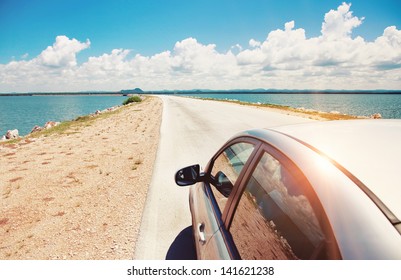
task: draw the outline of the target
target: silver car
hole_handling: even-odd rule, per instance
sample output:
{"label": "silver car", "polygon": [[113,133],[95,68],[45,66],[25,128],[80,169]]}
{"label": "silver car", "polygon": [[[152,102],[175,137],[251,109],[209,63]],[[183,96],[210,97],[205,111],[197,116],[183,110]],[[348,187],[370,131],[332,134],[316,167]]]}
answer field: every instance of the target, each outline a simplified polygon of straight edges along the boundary
{"label": "silver car", "polygon": [[202,259],[401,259],[401,120],[355,120],[322,122],[246,131],[233,137],[214,155],[202,173],[199,165],[189,166],[178,171],[175,177],[176,183],[181,186],[192,185],[189,199],[192,218],[192,226],[197,258]]}

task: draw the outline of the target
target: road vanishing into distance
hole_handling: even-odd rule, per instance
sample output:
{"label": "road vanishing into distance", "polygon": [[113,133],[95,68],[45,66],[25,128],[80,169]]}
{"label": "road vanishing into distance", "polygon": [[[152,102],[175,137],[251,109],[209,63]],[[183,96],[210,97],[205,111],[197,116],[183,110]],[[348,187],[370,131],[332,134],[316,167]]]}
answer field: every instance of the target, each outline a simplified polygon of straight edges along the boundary
{"label": "road vanishing into distance", "polygon": [[180,187],[175,184],[174,177],[176,171],[181,168],[199,163],[203,168],[214,154],[227,140],[240,131],[256,128],[265,128],[283,125],[309,122],[309,119],[237,104],[196,99],[165,95],[167,96],[157,96],[163,100],[163,111],[159,145],[151,183],[148,194],[143,215],[139,237],[136,245],[134,259],[143,260],[161,260],[165,259],[170,246],[179,233],[185,228],[191,225],[191,218],[188,201],[189,195],[189,187]]}

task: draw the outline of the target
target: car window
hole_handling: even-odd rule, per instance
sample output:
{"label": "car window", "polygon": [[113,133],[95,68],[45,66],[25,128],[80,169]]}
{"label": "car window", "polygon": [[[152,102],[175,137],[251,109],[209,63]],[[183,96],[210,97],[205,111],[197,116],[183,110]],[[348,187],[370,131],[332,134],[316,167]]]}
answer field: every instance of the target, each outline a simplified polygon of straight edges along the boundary
{"label": "car window", "polygon": [[232,237],[242,259],[295,259],[326,258],[324,250],[325,237],[313,208],[302,186],[303,180],[293,174],[278,160],[269,154],[264,153],[248,181],[234,214],[230,229]]}
{"label": "car window", "polygon": [[236,143],[226,148],[214,161],[211,173],[213,179],[212,184],[214,185],[213,192],[218,204],[221,211],[224,209],[227,199],[231,192],[237,180],[239,175],[254,149],[254,145],[249,143],[241,142],[240,143]]}

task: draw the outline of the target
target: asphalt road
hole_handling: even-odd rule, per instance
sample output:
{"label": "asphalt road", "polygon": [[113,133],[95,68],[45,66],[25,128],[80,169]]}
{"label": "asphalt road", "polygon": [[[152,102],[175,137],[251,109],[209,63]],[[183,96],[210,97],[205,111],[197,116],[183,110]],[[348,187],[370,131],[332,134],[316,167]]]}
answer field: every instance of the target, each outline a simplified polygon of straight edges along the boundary
{"label": "asphalt road", "polygon": [[163,101],[163,111],[159,146],[153,175],[147,198],[138,241],[135,250],[134,259],[153,260],[161,260],[166,258],[166,254],[177,235],[191,224],[191,219],[188,202],[188,187],[178,187],[174,181],[174,175],[177,170],[186,166],[198,163],[205,166],[210,158],[229,138],[240,131],[255,128],[271,127],[282,125],[309,122],[309,119],[228,103],[202,100],[171,96],[159,96]]}

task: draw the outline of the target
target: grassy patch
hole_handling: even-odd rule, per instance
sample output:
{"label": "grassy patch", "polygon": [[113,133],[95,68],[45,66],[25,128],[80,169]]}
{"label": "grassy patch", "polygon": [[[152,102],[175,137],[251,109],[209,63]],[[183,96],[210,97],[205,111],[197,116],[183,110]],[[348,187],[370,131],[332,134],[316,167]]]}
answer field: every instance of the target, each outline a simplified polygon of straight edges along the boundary
{"label": "grassy patch", "polygon": [[75,121],[64,121],[66,122],[62,122],[58,125],[51,128],[47,129],[37,132],[31,134],[28,136],[37,137],[41,136],[48,137],[49,135],[56,134],[60,134],[64,132],[68,129],[71,128],[74,122]]}
{"label": "grassy patch", "polygon": [[132,103],[137,103],[142,101],[141,97],[137,96],[133,96],[131,97],[130,97],[124,101],[123,102],[122,104],[125,105]]}

